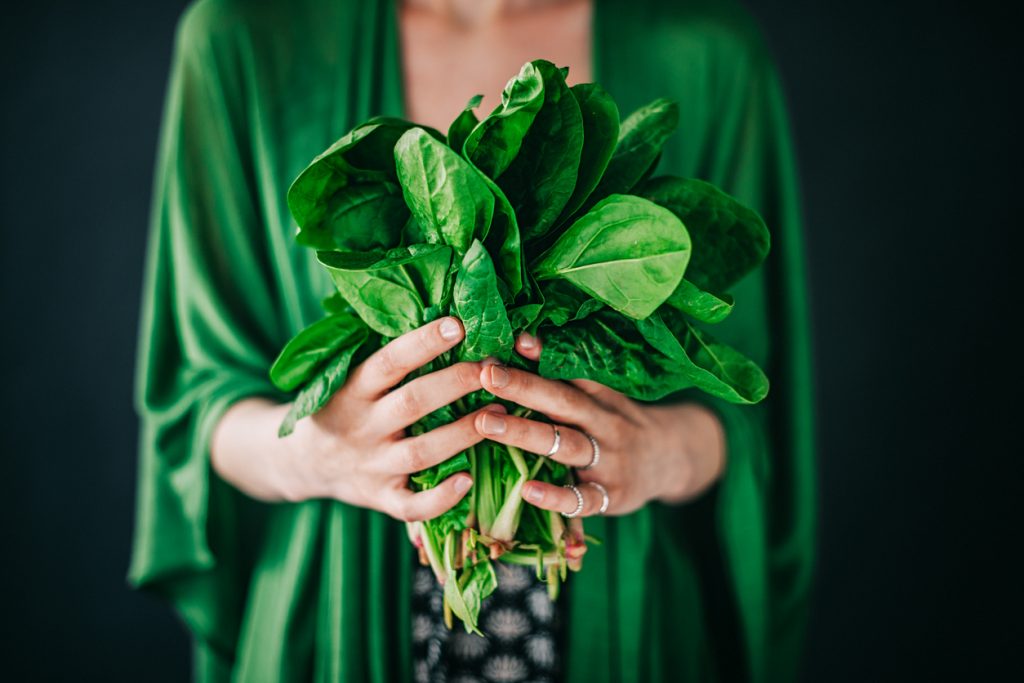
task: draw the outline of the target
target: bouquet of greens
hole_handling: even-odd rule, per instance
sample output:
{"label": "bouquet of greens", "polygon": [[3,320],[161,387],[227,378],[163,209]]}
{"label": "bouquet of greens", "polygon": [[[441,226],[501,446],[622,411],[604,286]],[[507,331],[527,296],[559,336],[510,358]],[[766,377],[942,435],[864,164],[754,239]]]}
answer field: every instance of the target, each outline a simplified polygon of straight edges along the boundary
{"label": "bouquet of greens", "polygon": [[[660,98],[621,121],[614,99],[597,83],[566,86],[566,71],[540,59],[526,64],[505,87],[500,105],[480,121],[473,112],[482,99],[476,95],[445,134],[398,118],[376,117],[358,126],[313,160],[288,189],[288,206],[298,225],[297,242],[317,251],[317,260],[329,271],[337,291],[322,302],[327,315],[291,339],[270,371],[274,383],[284,391],[300,390],[279,433],[290,434],[296,421],[319,410],[345,381],[349,367],[391,339],[447,314],[460,318],[466,330],[463,343],[423,371],[432,371],[457,361],[493,358],[557,379],[590,378],[640,400],[654,400],[691,387],[735,403],[756,403],[765,397],[769,382],[754,362],[713,338],[699,323],[718,323],[732,311],[733,299],[724,292],[763,260],[769,248],[769,234],[760,216],[705,181],[653,175],[664,142],[678,124],[678,106]],[[487,441],[411,478],[413,490],[429,489],[457,471],[471,471],[475,486],[457,506],[435,519],[408,525],[411,538],[444,586],[446,607],[475,632],[481,603],[497,586],[492,560],[534,565],[555,598],[568,569],[578,570],[586,545],[581,522],[523,504],[519,490],[531,478],[561,485],[573,481],[570,468],[544,457]],[[420,420],[413,433],[434,429],[495,400],[479,391]],[[514,337],[525,330],[544,339],[539,365],[512,353]],[[508,406],[517,415],[526,409]]]}

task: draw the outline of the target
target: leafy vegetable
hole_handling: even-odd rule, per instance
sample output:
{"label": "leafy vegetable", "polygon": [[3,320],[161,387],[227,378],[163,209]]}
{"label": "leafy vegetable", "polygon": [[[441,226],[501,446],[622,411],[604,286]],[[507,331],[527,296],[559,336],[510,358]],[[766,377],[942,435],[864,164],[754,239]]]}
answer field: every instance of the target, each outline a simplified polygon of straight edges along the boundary
{"label": "leafy vegetable", "polygon": [[462,358],[466,360],[480,360],[492,356],[507,361],[513,344],[512,331],[504,304],[498,289],[495,271],[489,255],[481,242],[475,240],[464,258],[455,282],[454,299],[455,313],[465,324],[465,338],[460,350]]}
{"label": "leafy vegetable", "polygon": [[[538,59],[525,65],[503,90],[501,104],[479,121],[475,112],[482,97],[473,97],[447,130],[447,135],[399,119],[380,117],[362,123],[316,158],[289,188],[288,205],[298,225],[297,243],[314,249],[337,290],[322,301],[327,316],[297,334],[270,369],[271,378],[284,392],[299,389],[280,434],[287,435],[298,420],[322,408],[343,384],[351,365],[388,341],[444,314],[458,315],[467,330],[463,343],[419,372],[433,372],[457,360],[498,359],[554,379],[592,378],[639,400],[656,400],[691,388],[737,403],[755,403],[766,396],[769,381],[757,365],[698,326],[723,321],[735,305],[727,290],[759,265],[768,252],[768,233],[759,215],[704,181],[654,176],[664,143],[679,122],[676,104],[658,99],[621,121],[615,101],[598,84],[565,85],[566,69]],[[588,539],[578,518],[565,524],[561,516],[523,504],[521,488],[531,478],[562,486],[574,479],[570,469],[549,459],[487,440],[409,478],[413,490],[431,489],[459,471],[469,471],[475,483],[467,497],[435,519],[408,525],[409,535],[444,587],[446,611],[477,632],[480,606],[497,585],[494,560],[534,566],[554,599],[568,570],[579,570]],[[450,423],[495,399],[478,391],[429,414],[409,429],[419,435]],[[512,353],[514,337],[525,330],[545,340],[539,364]],[[513,414],[546,420],[521,406],[506,405]]]}
{"label": "leafy vegetable", "polygon": [[601,202],[573,224],[541,258],[533,271],[538,279],[565,278],[590,295],[632,318],[642,318],[651,314],[678,286],[690,257],[690,238],[681,222],[669,211],[651,202],[630,195],[612,195]]}
{"label": "leafy vegetable", "polygon": [[427,242],[451,245],[460,255],[465,253],[473,239],[485,237],[494,211],[494,197],[473,168],[447,146],[437,141],[421,128],[412,128],[399,139],[394,148],[397,171],[409,209],[420,225]]}

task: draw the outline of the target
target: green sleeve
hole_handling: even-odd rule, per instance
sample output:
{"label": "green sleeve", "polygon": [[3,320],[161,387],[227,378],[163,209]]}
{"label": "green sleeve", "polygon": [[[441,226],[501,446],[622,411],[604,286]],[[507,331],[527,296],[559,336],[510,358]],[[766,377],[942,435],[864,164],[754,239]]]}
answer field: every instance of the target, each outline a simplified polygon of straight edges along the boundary
{"label": "green sleeve", "polygon": [[[707,398],[701,399],[717,411],[726,433],[727,469],[717,491],[717,534],[737,603],[741,630],[753,680],[796,680],[808,607],[815,546],[815,474],[812,364],[803,232],[796,169],[787,113],[778,74],[769,55],[757,44],[736,64],[734,86],[722,89],[722,134],[706,176],[763,214],[772,236],[771,252],[765,264],[736,288],[736,320],[723,325],[724,338],[742,351],[752,347],[772,382],[768,399],[756,406],[739,406]],[[742,311],[744,306],[760,307],[760,312]]]}
{"label": "green sleeve", "polygon": [[204,9],[191,8],[179,24],[159,143],[140,327],[136,395],[141,424],[137,513],[129,582],[167,597],[199,640],[198,646],[227,657],[235,647],[247,586],[252,540],[260,534],[261,507],[215,476],[209,463],[210,434],[231,403],[254,395],[275,396],[266,371],[273,357],[279,317],[266,276],[265,240],[253,234],[259,227],[256,194],[246,160],[244,94],[230,74],[234,71],[230,39],[212,40]]}

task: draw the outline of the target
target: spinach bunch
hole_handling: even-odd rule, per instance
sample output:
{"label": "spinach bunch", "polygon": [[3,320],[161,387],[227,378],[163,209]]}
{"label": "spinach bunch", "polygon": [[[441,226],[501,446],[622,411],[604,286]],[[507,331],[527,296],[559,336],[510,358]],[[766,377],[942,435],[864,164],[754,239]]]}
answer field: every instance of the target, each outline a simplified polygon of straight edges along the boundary
{"label": "spinach bunch", "polygon": [[[735,302],[726,292],[766,257],[770,238],[761,217],[709,183],[670,176],[652,177],[664,144],[679,122],[677,104],[660,98],[621,120],[616,103],[598,83],[567,86],[566,71],[540,59],[525,64],[503,91],[500,105],[479,121],[475,113],[482,96],[475,96],[444,133],[397,118],[376,117],[358,126],[313,160],[288,189],[288,206],[299,227],[296,241],[314,250],[337,290],[323,302],[327,316],[299,333],[282,351],[269,373],[279,389],[298,392],[279,434],[289,434],[296,421],[321,409],[345,380],[348,368],[391,339],[448,313],[462,319],[467,333],[462,344],[423,370],[429,372],[459,360],[497,359],[555,379],[590,378],[645,402],[693,387],[735,403],[756,403],[765,397],[769,383],[757,365],[707,332],[704,326],[728,317]],[[480,604],[497,586],[492,559],[535,566],[555,597],[568,569],[578,570],[586,542],[580,522],[522,504],[521,487],[531,477],[558,484],[572,481],[572,472],[561,463],[486,441],[410,479],[413,490],[429,489],[457,471],[471,471],[475,486],[459,505],[434,520],[408,525],[411,538],[444,586],[446,608],[476,632]],[[418,434],[450,422],[495,399],[479,391],[424,418],[411,431]],[[512,354],[514,336],[525,330],[544,339],[539,365]],[[529,414],[521,407],[507,406],[514,414]]]}

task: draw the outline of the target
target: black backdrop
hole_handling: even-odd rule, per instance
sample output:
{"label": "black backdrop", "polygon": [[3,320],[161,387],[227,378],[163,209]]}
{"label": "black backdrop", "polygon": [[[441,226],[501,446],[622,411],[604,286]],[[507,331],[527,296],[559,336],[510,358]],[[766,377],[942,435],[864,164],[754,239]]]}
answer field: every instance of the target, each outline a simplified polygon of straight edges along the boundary
{"label": "black backdrop", "polygon": [[[984,3],[926,2],[898,3],[749,0],[781,64],[791,106],[802,170],[810,254],[820,405],[821,556],[805,679],[815,681],[982,679],[1021,647],[1019,570],[1001,552],[1015,538],[1007,531],[1020,481],[1019,452],[1009,440],[1020,382],[1015,356],[1021,340],[1008,323],[1021,315],[1010,278],[1020,220],[1019,49],[1012,16]],[[3,424],[0,428],[3,541],[2,665],[35,680],[180,681],[188,676],[187,639],[173,616],[157,601],[124,588],[133,506],[136,425],[131,406],[133,359],[152,165],[174,24],[183,2],[42,2],[0,21],[2,149],[0,153]]]}

